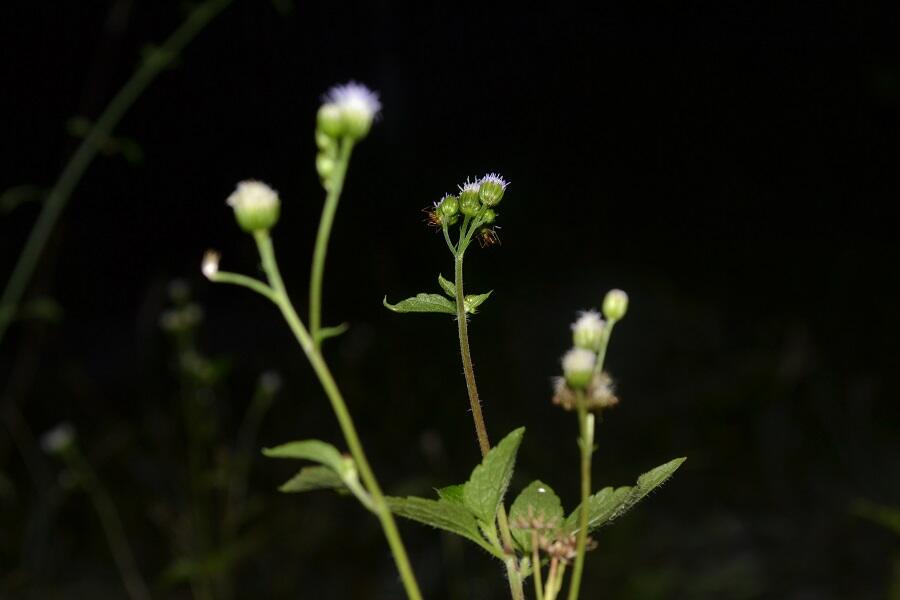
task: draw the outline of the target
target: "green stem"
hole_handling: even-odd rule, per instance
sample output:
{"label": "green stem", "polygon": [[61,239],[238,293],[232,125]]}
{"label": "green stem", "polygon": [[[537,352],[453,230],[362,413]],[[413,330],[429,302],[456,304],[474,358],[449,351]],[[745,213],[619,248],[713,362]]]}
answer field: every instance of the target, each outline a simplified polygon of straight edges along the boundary
{"label": "green stem", "polygon": [[592,418],[588,414],[583,392],[578,391],[577,406],[580,438],[579,443],[581,450],[581,502],[579,516],[579,526],[576,547],[576,556],[568,598],[570,600],[576,600],[578,597],[583,570],[588,529],[589,511],[589,499],[591,487],[591,458],[593,451],[593,433]]}
{"label": "green stem", "polygon": [[532,566],[534,586],[535,590],[536,600],[544,600],[541,563],[540,559],[538,539],[538,535],[537,531],[532,530],[531,534],[532,550]]}
{"label": "green stem", "polygon": [[463,254],[461,247],[459,252],[455,257],[455,278],[458,333],[463,369],[474,423],[479,446],[483,456],[487,454],[491,448],[475,379],[468,338],[467,319],[464,302],[463,271]]}
{"label": "green stem", "polygon": [[[467,325],[467,316],[465,312],[463,278],[463,258],[468,239],[461,239],[455,259],[455,275],[457,319],[459,340],[462,364],[479,447],[483,457],[490,451],[491,447],[476,385],[469,343]],[[522,588],[522,581],[514,559],[505,560],[512,597],[517,600],[524,599],[524,592]],[[513,551],[513,544],[505,508],[502,503],[498,508],[497,519],[505,551],[510,555]]]}
{"label": "green stem", "polygon": [[127,539],[120,517],[112,500],[100,483],[92,468],[76,446],[72,446],[63,453],[63,457],[77,475],[83,488],[88,495],[97,513],[115,563],[127,592],[131,600],[150,600],[151,596],[147,585],[136,566],[136,562]]}
{"label": "green stem", "polygon": [[[567,600],[577,600],[579,594],[584,565],[589,513],[588,506],[588,500],[591,490],[591,460],[594,448],[594,426],[593,415],[588,415],[584,393],[579,390],[577,398],[577,405],[581,453],[581,505],[579,517],[579,526],[576,549],[576,556]],[[602,336],[595,368],[596,373],[602,373],[608,345],[613,328],[616,320],[608,320]]]}
{"label": "green stem", "polygon": [[341,140],[340,152],[332,174],[328,179],[327,194],[321,217],[316,240],[313,258],[309,290],[309,317],[310,331],[316,351],[321,348],[321,313],[322,287],[325,263],[330,235],[354,143],[352,138],[346,137]]}
{"label": "green stem", "polygon": [[190,12],[185,20],[158,49],[143,61],[141,65],[113,98],[78,147],[64,168],[59,178],[44,200],[42,208],[21,252],[0,299],[0,341],[1,343],[36,268],[50,235],[75,188],[90,164],[128,110],[161,71],[168,67],[182,51],[211,20],[230,4],[232,0],[208,0]]}
{"label": "green stem", "polygon": [[275,301],[313,368],[329,400],[349,449],[372,500],[376,512],[391,550],[409,600],[421,600],[422,597],[396,524],[365,454],[354,424],[342,395],[327,365],[309,333],[300,320],[288,296],[278,268],[269,232],[256,232],[255,237],[264,268],[275,296]]}

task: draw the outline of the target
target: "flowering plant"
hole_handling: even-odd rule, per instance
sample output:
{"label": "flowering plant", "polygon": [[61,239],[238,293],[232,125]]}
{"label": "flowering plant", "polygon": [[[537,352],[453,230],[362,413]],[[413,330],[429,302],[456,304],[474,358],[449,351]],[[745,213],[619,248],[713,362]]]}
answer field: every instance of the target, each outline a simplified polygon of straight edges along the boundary
{"label": "flowering plant", "polygon": [[219,270],[220,254],[210,250],[203,259],[202,272],[212,281],[245,286],[270,300],[280,310],[322,384],[341,429],[349,454],[343,454],[334,445],[318,440],[293,441],[264,451],[267,456],[312,462],[281,487],[285,493],[334,488],[351,494],[379,519],[408,597],[413,600],[423,597],[395,521],[395,515],[447,531],[467,539],[505,564],[512,599],[525,599],[524,582],[531,576],[537,600],[553,600],[559,596],[570,564],[569,600],[578,599],[586,551],[594,545],[588,534],[619,517],[667,479],[685,459],[674,459],[640,476],[634,486],[606,487],[592,494],[591,459],[594,449],[595,416],[619,402],[612,390],[612,380],[604,370],[605,356],[614,325],[625,317],[629,297],[619,289],[609,292],[602,302],[602,313],[587,310],[572,326],[574,347],[562,357],[562,376],[556,380],[553,402],[577,415],[579,433],[581,489],[580,505],[566,515],[552,487],[538,480],[523,488],[507,510],[505,500],[525,428],[518,428],[492,446],[481,409],[468,336],[468,322],[492,292],[466,294],[463,281],[465,253],[476,239],[483,248],[498,243],[497,210],[510,184],[495,172],[460,184],[456,195],[447,194],[426,210],[429,224],[441,231],[454,263],[453,281],[437,275],[441,293],[421,293],[393,304],[384,299],[384,306],[397,313],[442,313],[455,317],[462,364],[479,447],[483,457],[466,482],[437,489],[437,498],[385,496],[363,449],[354,422],[323,353],[322,341],[341,334],[345,327],[322,326],[322,285],[328,242],[353,147],[368,134],[382,107],[377,95],[361,85],[353,83],[332,88],[318,112],[315,138],[319,151],[315,164],[326,196],[313,255],[309,294],[310,313],[305,324],[289,299],[278,266],[270,232],[280,218],[280,198],[272,188],[258,181],[242,181],[228,200],[240,227],[254,237],[267,280]]}

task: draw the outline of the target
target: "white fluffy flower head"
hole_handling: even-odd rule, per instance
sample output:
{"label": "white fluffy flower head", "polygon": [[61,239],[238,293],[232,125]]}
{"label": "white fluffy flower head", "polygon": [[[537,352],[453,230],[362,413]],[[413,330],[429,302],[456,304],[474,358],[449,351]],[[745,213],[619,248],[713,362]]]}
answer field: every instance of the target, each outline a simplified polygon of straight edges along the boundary
{"label": "white fluffy flower head", "polygon": [[580,315],[576,322],[572,324],[573,342],[576,347],[590,350],[595,352],[599,350],[601,344],[605,326],[605,322],[601,317],[599,313],[595,311],[584,311]]}
{"label": "white fluffy flower head", "polygon": [[580,348],[573,348],[566,353],[562,359],[563,373],[576,372],[592,371],[596,362],[596,355],[592,351]]}
{"label": "white fluffy flower head", "polygon": [[346,134],[357,139],[364,137],[369,131],[374,120],[379,116],[382,106],[377,93],[363,85],[352,81],[348,83],[332,87],[322,98],[326,105],[335,107]]}
{"label": "white fluffy flower head", "polygon": [[277,192],[263,182],[254,180],[247,180],[239,182],[236,189],[227,199],[227,204],[233,208],[239,225],[247,232],[270,229],[277,222],[280,212],[280,202]]}
{"label": "white fluffy flower head", "polygon": [[253,180],[246,180],[238,183],[235,191],[227,198],[226,203],[234,209],[269,209],[279,202],[277,193],[269,186],[261,181]]}

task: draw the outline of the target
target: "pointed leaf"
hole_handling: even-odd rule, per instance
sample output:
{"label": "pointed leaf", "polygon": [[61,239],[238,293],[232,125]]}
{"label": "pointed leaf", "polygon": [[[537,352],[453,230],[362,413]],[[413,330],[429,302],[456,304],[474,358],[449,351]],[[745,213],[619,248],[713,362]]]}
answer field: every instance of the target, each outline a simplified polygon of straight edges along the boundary
{"label": "pointed leaf", "polygon": [[304,440],[287,443],[273,448],[263,449],[263,454],[268,457],[307,460],[320,463],[339,473],[346,469],[341,453],[332,445],[318,440]]}
{"label": "pointed leaf", "polygon": [[475,543],[496,555],[497,551],[486,542],[479,532],[475,517],[461,504],[452,501],[442,500],[433,500],[415,497],[387,497],[386,500],[391,511],[396,515],[459,535]]}
{"label": "pointed leaf", "polygon": [[[526,553],[531,551],[532,532],[530,525],[534,520],[545,524],[548,529],[554,529],[560,527],[563,522],[563,510],[560,500],[551,487],[540,481],[534,481],[523,490],[512,504],[509,515],[509,521],[513,538]],[[516,525],[525,525],[525,527],[520,527]]]}
{"label": "pointed leaf", "polygon": [[646,496],[654,489],[663,484],[683,463],[687,458],[681,457],[672,460],[645,473],[639,477],[637,483],[632,489],[622,504],[610,518],[610,520],[617,518],[629,510]]}
{"label": "pointed leaf", "polygon": [[464,497],[464,484],[458,484],[437,489],[436,491],[440,499],[451,502],[455,502],[460,504],[464,504],[463,495]]}
{"label": "pointed leaf", "polygon": [[446,295],[450,297],[451,299],[455,299],[456,293],[456,288],[454,283],[446,279],[439,273],[438,280],[439,284],[442,289]]}
{"label": "pointed leaf", "polygon": [[478,308],[492,293],[492,291],[482,294],[466,295],[464,298],[464,306],[466,313],[475,314]]}
{"label": "pointed leaf", "polygon": [[[618,508],[622,505],[632,488],[627,486],[616,488],[606,487],[588,498],[588,532],[596,529],[609,521]],[[566,518],[565,529],[572,533],[577,532],[579,528],[581,504]]]}
{"label": "pointed leaf", "polygon": [[493,448],[487,454],[480,465],[475,468],[465,485],[463,498],[465,504],[479,520],[487,524],[494,523],[496,513],[506,491],[513,472],[516,456],[524,431],[524,427],[515,430],[509,434]]}
{"label": "pointed leaf", "polygon": [[455,305],[442,295],[436,294],[432,294],[420,293],[414,297],[403,300],[393,305],[388,303],[385,295],[383,303],[386,308],[398,313],[407,313],[414,312],[435,313],[456,314]]}
{"label": "pointed leaf", "polygon": [[[649,493],[668,479],[680,466],[686,458],[679,458],[668,462],[640,476],[636,485],[632,487],[627,486],[614,489],[608,487],[603,489],[589,498],[589,532],[619,517],[629,510]],[[574,532],[578,529],[580,506],[566,519],[566,528]]]}
{"label": "pointed leaf", "polygon": [[316,466],[308,466],[301,469],[295,476],[279,487],[279,491],[291,493],[294,492],[302,492],[320,489],[328,489],[345,490],[346,486],[337,473],[332,469],[325,466],[318,465]]}

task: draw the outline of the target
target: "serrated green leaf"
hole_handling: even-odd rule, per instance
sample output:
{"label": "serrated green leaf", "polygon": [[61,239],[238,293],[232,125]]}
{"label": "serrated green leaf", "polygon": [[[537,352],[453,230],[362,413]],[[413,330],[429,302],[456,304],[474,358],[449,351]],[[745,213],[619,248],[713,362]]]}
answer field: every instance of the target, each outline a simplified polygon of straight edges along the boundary
{"label": "serrated green leaf", "polygon": [[479,306],[492,294],[492,290],[483,294],[466,295],[464,298],[464,306],[466,313],[475,314]]}
{"label": "serrated green leaf", "polygon": [[315,466],[308,466],[301,469],[296,475],[279,487],[279,491],[289,493],[302,492],[320,489],[335,489],[337,490],[346,489],[345,484],[337,473],[329,467],[321,465]]}
{"label": "serrated green leaf", "polygon": [[456,288],[454,283],[446,279],[439,273],[438,280],[439,284],[442,289],[446,295],[455,300],[456,292]]}
{"label": "serrated green leaf", "polygon": [[672,460],[649,471],[641,475],[638,479],[637,484],[633,487],[623,503],[610,518],[611,520],[619,517],[630,509],[654,489],[663,484],[683,463],[687,458],[681,457]]}
{"label": "serrated green leaf", "polygon": [[[588,532],[596,529],[609,521],[618,508],[622,505],[632,488],[627,486],[617,488],[607,487],[589,497],[588,502]],[[579,528],[581,504],[566,518],[565,529],[570,532],[576,532]]]}
{"label": "serrated green leaf", "polygon": [[437,489],[436,491],[440,499],[451,502],[455,502],[460,504],[464,504],[464,484],[458,484]]}
{"label": "serrated green leaf", "polygon": [[317,440],[304,440],[287,443],[273,448],[263,449],[263,454],[268,457],[307,460],[320,463],[332,469],[337,473],[341,473],[345,469],[342,455],[333,445]]}
{"label": "serrated green leaf", "polygon": [[513,502],[509,514],[509,521],[513,537],[523,551],[530,552],[532,533],[530,527],[522,528],[516,526],[519,524],[530,524],[534,519],[543,523],[550,529],[560,527],[563,522],[563,510],[560,500],[551,487],[540,481],[534,481],[525,488]]}
{"label": "serrated green leaf", "polygon": [[414,497],[386,497],[389,508],[396,515],[430,526],[454,533],[472,541],[493,554],[498,556],[498,551],[491,547],[484,539],[479,532],[475,517],[464,505],[452,501],[442,500],[436,500]]}
{"label": "serrated green leaf", "polygon": [[436,294],[419,293],[414,297],[403,300],[393,305],[388,303],[385,295],[383,302],[384,306],[390,310],[399,313],[421,312],[422,313],[442,313],[456,315],[455,305],[442,295]]}
{"label": "serrated green leaf", "polygon": [[[597,528],[621,516],[635,505],[654,489],[666,481],[681,465],[686,459],[682,457],[672,460],[645,473],[639,477],[636,485],[632,487],[606,488],[589,498],[589,531]],[[567,518],[566,527],[577,531],[580,506]]]}
{"label": "serrated green leaf", "polygon": [[511,432],[493,448],[485,456],[480,465],[476,466],[465,485],[463,498],[465,504],[479,520],[485,523],[493,523],[499,506],[505,494],[514,469],[516,455],[524,433],[524,426]]}

